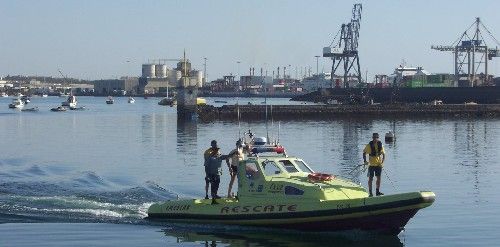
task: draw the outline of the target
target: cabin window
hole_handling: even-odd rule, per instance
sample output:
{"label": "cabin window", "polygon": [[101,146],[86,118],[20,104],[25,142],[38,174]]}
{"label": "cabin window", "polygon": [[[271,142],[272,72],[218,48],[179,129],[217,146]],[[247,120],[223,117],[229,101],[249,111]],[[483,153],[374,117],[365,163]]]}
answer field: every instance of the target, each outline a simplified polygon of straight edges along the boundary
{"label": "cabin window", "polygon": [[313,173],[313,172],[303,161],[299,160],[295,160],[295,162],[301,171],[309,173]]}
{"label": "cabin window", "polygon": [[287,160],[280,160],[279,163],[285,168],[288,173],[296,173],[300,171],[291,163],[291,161]]}
{"label": "cabin window", "polygon": [[258,170],[257,165],[255,163],[251,162],[252,163],[246,163],[245,168],[245,176],[249,179],[255,179],[257,178],[259,173]]}
{"label": "cabin window", "polygon": [[281,171],[277,164],[273,161],[265,161],[261,163],[264,170],[264,174],[267,176],[274,176],[282,173],[281,172]]}

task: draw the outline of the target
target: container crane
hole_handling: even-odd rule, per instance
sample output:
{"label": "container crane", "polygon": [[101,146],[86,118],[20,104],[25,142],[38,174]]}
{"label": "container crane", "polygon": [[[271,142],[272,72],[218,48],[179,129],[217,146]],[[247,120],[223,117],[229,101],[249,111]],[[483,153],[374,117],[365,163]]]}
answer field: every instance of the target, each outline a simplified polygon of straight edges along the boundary
{"label": "container crane", "polygon": [[354,76],[361,83],[362,79],[360,65],[358,49],[359,34],[362,8],[362,4],[354,4],[352,11],[352,17],[350,22],[346,24],[342,24],[341,28],[333,40],[330,46],[323,48],[323,57],[331,57],[332,61],[331,79],[333,84],[336,73],[341,65],[343,68],[343,81],[345,89],[349,87],[348,78]]}
{"label": "container crane", "polygon": [[[477,17],[475,21],[452,45],[446,46],[441,45],[437,46],[433,45],[431,49],[442,51],[451,51],[454,55],[454,64],[455,80],[458,86],[460,81],[466,81],[468,86],[474,86],[481,79],[486,83],[490,82],[490,78],[488,74],[488,61],[495,57],[499,57],[500,53],[498,47],[500,43]],[[496,44],[496,48],[489,48],[485,41],[482,30],[483,29]],[[479,68],[484,68],[483,73]]]}

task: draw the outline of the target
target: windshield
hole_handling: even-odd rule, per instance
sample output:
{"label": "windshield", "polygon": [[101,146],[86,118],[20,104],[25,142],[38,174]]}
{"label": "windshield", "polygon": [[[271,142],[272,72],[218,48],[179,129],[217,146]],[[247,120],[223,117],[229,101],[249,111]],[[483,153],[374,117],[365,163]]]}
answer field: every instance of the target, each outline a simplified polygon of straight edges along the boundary
{"label": "windshield", "polygon": [[298,166],[301,171],[309,173],[313,173],[313,172],[303,161],[299,160],[295,160],[296,165]]}
{"label": "windshield", "polygon": [[282,172],[281,171],[276,163],[272,161],[267,160],[263,162],[262,161],[262,166],[264,170],[265,175],[268,176],[273,176],[278,175]]}
{"label": "windshield", "polygon": [[279,163],[285,168],[288,173],[296,173],[300,171],[294,166],[290,160],[280,160]]}

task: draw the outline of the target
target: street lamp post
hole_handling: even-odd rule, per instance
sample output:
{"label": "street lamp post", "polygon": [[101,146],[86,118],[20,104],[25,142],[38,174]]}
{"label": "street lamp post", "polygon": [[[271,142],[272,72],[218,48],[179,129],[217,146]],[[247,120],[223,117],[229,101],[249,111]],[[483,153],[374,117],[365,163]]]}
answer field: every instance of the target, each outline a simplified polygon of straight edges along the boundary
{"label": "street lamp post", "polygon": [[317,71],[316,75],[318,76],[319,74],[319,65],[318,60],[320,56],[318,55],[315,56],[316,59]]}
{"label": "street lamp post", "polygon": [[[240,65],[241,61],[237,61],[237,76],[240,77],[241,77],[240,74]],[[240,86],[241,79],[237,78],[238,80],[238,91],[237,89],[238,93],[240,90],[241,84]]]}
{"label": "street lamp post", "polygon": [[207,59],[206,57],[202,58],[204,59],[204,70],[203,81],[203,85],[205,85],[207,81],[207,68],[206,70],[207,63]]}

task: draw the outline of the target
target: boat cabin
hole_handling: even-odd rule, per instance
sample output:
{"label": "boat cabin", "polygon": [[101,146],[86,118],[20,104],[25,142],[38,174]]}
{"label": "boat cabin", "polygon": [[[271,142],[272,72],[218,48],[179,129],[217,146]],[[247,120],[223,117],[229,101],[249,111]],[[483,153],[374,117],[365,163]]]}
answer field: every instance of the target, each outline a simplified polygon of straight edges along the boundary
{"label": "boat cabin", "polygon": [[307,198],[314,200],[348,199],[366,197],[367,194],[364,188],[357,184],[328,174],[321,174],[329,177],[325,179],[314,179],[311,175],[319,174],[314,172],[306,162],[300,158],[288,156],[283,152],[281,154],[273,155],[251,155],[240,162],[238,169],[238,198],[243,201],[255,198],[271,197],[277,200],[303,200]]}

